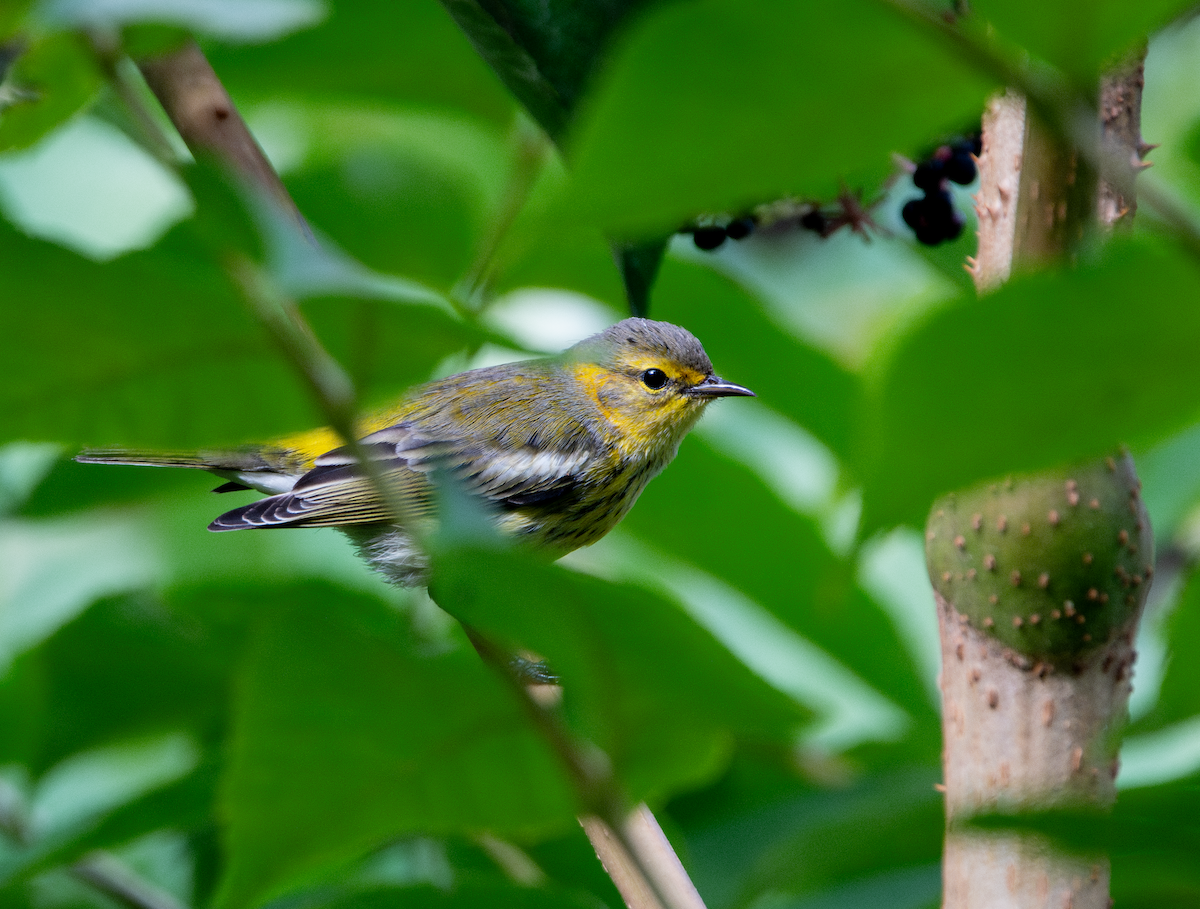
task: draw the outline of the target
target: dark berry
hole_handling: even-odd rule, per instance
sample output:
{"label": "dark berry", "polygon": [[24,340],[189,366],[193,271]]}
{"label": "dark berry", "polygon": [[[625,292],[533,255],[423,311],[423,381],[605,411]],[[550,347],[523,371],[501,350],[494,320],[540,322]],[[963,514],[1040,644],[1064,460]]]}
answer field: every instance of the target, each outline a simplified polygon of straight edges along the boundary
{"label": "dark berry", "polygon": [[970,152],[956,151],[953,157],[946,162],[945,169],[945,177],[952,182],[962,185],[968,185],[976,179],[977,169]]}
{"label": "dark berry", "polygon": [[950,222],[946,225],[945,234],[945,240],[950,241],[958,239],[961,235],[965,226],[965,219],[962,214],[956,210],[952,210]]}
{"label": "dark berry", "polygon": [[919,188],[928,191],[935,191],[939,189],[944,178],[944,167],[942,162],[934,158],[918,165],[912,179],[914,184]]}
{"label": "dark berry", "polygon": [[828,218],[818,209],[814,209],[801,217],[799,222],[802,227],[806,229],[820,234],[824,234],[828,227]]}
{"label": "dark berry", "polygon": [[727,236],[731,239],[736,240],[741,240],[747,237],[753,232],[756,226],[756,219],[752,216],[742,216],[730,222],[725,228]]}
{"label": "dark berry", "polygon": [[902,212],[902,218],[906,224],[915,231],[920,229],[925,220],[925,198],[910,199],[903,207]]}
{"label": "dark berry", "polygon": [[925,245],[936,245],[949,239],[955,239],[961,234],[964,223],[962,217],[955,211],[949,194],[944,192],[929,193],[923,198],[908,200],[902,211],[902,217],[905,222],[914,232],[918,241]]}
{"label": "dark berry", "polygon": [[727,235],[725,228],[713,225],[711,226],[697,226],[693,232],[693,241],[696,247],[702,250],[709,251],[714,250],[723,244]]}

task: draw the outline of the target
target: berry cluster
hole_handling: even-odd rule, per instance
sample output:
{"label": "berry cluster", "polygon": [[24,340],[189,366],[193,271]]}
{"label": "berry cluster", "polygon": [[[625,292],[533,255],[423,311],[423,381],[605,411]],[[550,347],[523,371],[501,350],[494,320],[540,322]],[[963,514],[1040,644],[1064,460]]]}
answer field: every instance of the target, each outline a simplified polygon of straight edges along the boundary
{"label": "berry cluster", "polygon": [[918,242],[931,246],[960,237],[965,224],[964,217],[955,210],[948,187],[948,181],[966,186],[975,180],[977,172],[975,160],[980,151],[980,140],[977,136],[958,140],[951,144],[942,145],[926,160],[917,165],[912,177],[914,185],[925,193],[922,197],[909,200],[903,207],[902,219],[915,232]]}
{"label": "berry cluster", "polygon": [[758,220],[753,214],[738,216],[722,226],[718,224],[696,225],[684,228],[679,232],[691,234],[696,247],[705,251],[715,250],[723,244],[726,239],[741,240],[752,234],[757,226]]}

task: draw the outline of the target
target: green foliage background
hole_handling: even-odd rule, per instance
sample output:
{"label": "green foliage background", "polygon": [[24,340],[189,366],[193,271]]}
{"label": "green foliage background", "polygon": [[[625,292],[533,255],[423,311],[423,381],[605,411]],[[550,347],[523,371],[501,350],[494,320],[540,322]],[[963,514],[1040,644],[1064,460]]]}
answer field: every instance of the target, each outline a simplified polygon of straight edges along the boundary
{"label": "green foliage background", "polygon": [[[207,535],[204,525],[239,496],[211,497],[206,475],[74,465],[68,456],[81,445],[219,446],[315,425],[317,410],[222,268],[230,251],[252,257],[290,294],[371,403],[433,374],[564,345],[621,316],[626,295],[611,243],[665,236],[689,218],[783,196],[829,200],[845,185],[876,193],[901,153],[916,159],[944,137],[971,127],[1001,77],[885,2],[623,2],[214,0],[197,4],[5,0],[0,29],[28,43],[0,86],[0,764],[0,906],[112,907],[71,869],[96,850],[185,907],[620,906],[575,819],[578,794],[518,704],[476,658],[457,625],[419,593],[386,589],[331,530]],[[1117,906],[1200,905],[1200,681],[1190,657],[1200,646],[1200,585],[1191,580],[1200,493],[1200,262],[1147,210],[1130,238],[1086,250],[1075,268],[1022,277],[978,300],[960,266],[972,236],[933,251],[915,247],[896,214],[908,194],[901,179],[880,203],[874,240],[783,231],[703,254],[676,237],[652,288],[650,314],[694,330],[723,375],[756,389],[759,400],[720,402],[616,533],[557,567],[526,566],[449,536],[438,566],[457,612],[500,639],[544,652],[563,675],[569,726],[604,752],[630,797],[651,802],[710,908],[930,907],[939,903],[941,822],[934,616],[916,529],[933,494],[982,478],[1132,446],[1164,559],[1144,630],[1118,811],[1092,842],[1110,849]],[[1162,180],[1186,205],[1200,204],[1200,32],[1177,2],[979,2],[974,16],[1083,87],[1104,61],[1157,29],[1148,58],[1144,129]],[[317,256],[202,167],[168,170],[138,148],[139,126],[110,84],[131,74],[112,47],[138,54],[169,48],[189,31],[198,37],[325,246]]]}

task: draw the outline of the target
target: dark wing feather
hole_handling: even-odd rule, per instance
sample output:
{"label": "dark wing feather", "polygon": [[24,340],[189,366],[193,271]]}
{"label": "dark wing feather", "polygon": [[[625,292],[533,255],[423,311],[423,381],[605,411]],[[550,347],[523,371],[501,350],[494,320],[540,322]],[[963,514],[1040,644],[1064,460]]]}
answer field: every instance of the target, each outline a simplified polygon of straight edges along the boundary
{"label": "dark wing feather", "polygon": [[[503,448],[493,439],[461,439],[432,433],[404,421],[364,437],[362,446],[412,509],[414,516],[428,515],[433,506],[432,472],[445,470],[469,492],[503,507],[514,508],[533,504],[546,505],[575,491],[580,474],[597,455],[595,448],[574,443],[570,449]],[[338,526],[391,521],[391,516],[371,483],[361,474],[352,452],[344,446],[317,457],[314,468],[300,478],[290,492],[273,496],[223,514],[209,526],[215,531],[260,527],[301,526]]]}

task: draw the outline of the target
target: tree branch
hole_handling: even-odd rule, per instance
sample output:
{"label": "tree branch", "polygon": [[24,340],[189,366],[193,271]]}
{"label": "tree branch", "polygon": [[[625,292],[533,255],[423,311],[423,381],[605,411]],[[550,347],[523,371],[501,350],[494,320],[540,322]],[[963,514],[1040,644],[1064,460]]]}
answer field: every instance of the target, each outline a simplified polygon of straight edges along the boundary
{"label": "tree branch", "polygon": [[211,157],[220,161],[248,182],[258,187],[304,226],[304,219],[280,178],[253,136],[203,53],[194,42],[190,41],[180,48],[167,54],[137,61],[146,81],[193,155]]}

